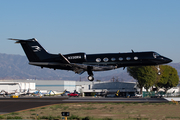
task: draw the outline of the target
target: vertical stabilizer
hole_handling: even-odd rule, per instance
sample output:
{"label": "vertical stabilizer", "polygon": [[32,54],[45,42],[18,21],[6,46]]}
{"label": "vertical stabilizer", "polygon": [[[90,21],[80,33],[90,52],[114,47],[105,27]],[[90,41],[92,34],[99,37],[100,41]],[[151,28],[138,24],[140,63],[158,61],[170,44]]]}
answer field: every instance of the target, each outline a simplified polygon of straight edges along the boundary
{"label": "vertical stabilizer", "polygon": [[38,42],[35,38],[31,38],[33,39],[23,40],[15,39],[11,39],[9,40],[14,40],[17,42],[15,43],[20,43],[27,57],[30,62],[36,62],[45,61],[47,59],[51,58],[52,55],[47,52]]}

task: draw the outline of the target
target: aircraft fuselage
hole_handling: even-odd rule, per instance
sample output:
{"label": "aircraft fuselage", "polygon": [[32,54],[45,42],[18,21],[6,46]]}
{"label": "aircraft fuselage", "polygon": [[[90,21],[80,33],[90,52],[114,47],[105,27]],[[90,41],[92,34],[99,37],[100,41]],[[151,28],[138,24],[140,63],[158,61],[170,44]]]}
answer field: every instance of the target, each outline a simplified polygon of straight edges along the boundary
{"label": "aircraft fuselage", "polygon": [[[138,52],[120,53],[113,53],[95,54],[87,54],[87,55],[84,53],[76,53],[64,55],[64,57],[66,57],[71,64],[76,64],[81,66],[86,70],[88,65],[91,66],[92,64],[92,71],[101,71],[114,69],[122,67],[135,66],[141,66],[156,65],[165,64],[171,62],[172,60],[163,56],[162,56],[157,53],[152,51],[153,52]],[[42,64],[38,64],[39,62],[30,62],[30,64],[36,65],[38,66],[52,68],[57,69],[72,70],[72,66],[68,67],[69,64],[61,63],[63,62],[59,59],[58,61],[59,55],[54,55],[54,58],[44,60],[44,65],[43,65],[43,61],[41,61]],[[83,65],[87,65],[85,68],[85,66],[83,67]]]}

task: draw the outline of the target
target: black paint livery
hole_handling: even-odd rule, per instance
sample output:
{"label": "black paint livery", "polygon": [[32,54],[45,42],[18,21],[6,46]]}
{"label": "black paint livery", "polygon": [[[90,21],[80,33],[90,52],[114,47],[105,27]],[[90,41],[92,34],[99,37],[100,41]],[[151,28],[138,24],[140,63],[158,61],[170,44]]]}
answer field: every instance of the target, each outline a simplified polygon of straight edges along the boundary
{"label": "black paint livery", "polygon": [[27,57],[29,61],[29,64],[32,65],[40,66],[41,68],[45,67],[49,68],[67,70],[71,70],[78,74],[82,74],[83,72],[87,71],[88,75],[88,80],[93,81],[94,79],[92,70],[93,71],[103,71],[115,69],[122,67],[133,66],[139,66],[156,65],[165,64],[171,62],[172,60],[163,56],[162,56],[157,53],[152,51],[150,52],[135,52],[133,51],[129,53],[115,53],[99,54],[95,54],[75,53],[63,55],[61,54],[51,54],[46,51],[37,41],[34,37],[33,39],[23,40],[15,39],[11,39],[9,40],[14,40],[17,42],[15,43],[20,43],[25,52]]}

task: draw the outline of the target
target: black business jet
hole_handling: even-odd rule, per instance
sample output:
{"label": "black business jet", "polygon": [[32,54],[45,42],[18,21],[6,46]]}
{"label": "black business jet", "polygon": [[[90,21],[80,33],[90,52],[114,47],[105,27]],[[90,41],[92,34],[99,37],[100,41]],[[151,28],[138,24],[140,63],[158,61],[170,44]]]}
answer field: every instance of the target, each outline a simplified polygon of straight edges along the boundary
{"label": "black business jet", "polygon": [[[88,54],[80,52],[81,53],[74,53],[63,55],[61,53],[57,54],[51,54],[46,51],[38,42],[35,38],[31,38],[33,39],[24,40],[16,39],[9,39],[17,41],[14,43],[20,43],[25,52],[26,55],[29,61],[29,64],[32,65],[49,68],[53,68],[54,70],[59,69],[65,70],[69,70],[73,71],[78,74],[83,74],[86,70],[88,74],[88,79],[89,81],[93,81],[94,79],[93,75],[93,71],[105,71],[115,69],[122,67],[135,66],[144,66],[153,65],[157,66],[161,64],[165,64],[171,62],[172,62],[172,60],[157,53],[152,51],[148,52],[134,52],[132,49],[132,52],[128,53],[117,53],[97,54]],[[159,74],[159,67],[157,67]]]}

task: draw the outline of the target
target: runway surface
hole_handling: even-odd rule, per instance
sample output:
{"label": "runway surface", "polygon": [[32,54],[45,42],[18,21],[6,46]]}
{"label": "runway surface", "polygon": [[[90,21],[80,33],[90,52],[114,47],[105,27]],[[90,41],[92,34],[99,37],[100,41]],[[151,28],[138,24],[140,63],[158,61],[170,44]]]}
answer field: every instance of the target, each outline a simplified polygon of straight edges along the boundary
{"label": "runway surface", "polygon": [[90,102],[101,103],[116,102],[114,103],[123,102],[129,102],[127,103],[134,102],[143,103],[147,102],[152,103],[169,102],[169,101],[163,98],[106,98],[100,97],[102,98],[83,97],[48,97],[36,98],[38,97],[25,97],[21,98],[0,98],[0,114],[3,114],[13,112],[30,109],[42,106],[50,105],[54,104],[65,103],[77,103]]}

